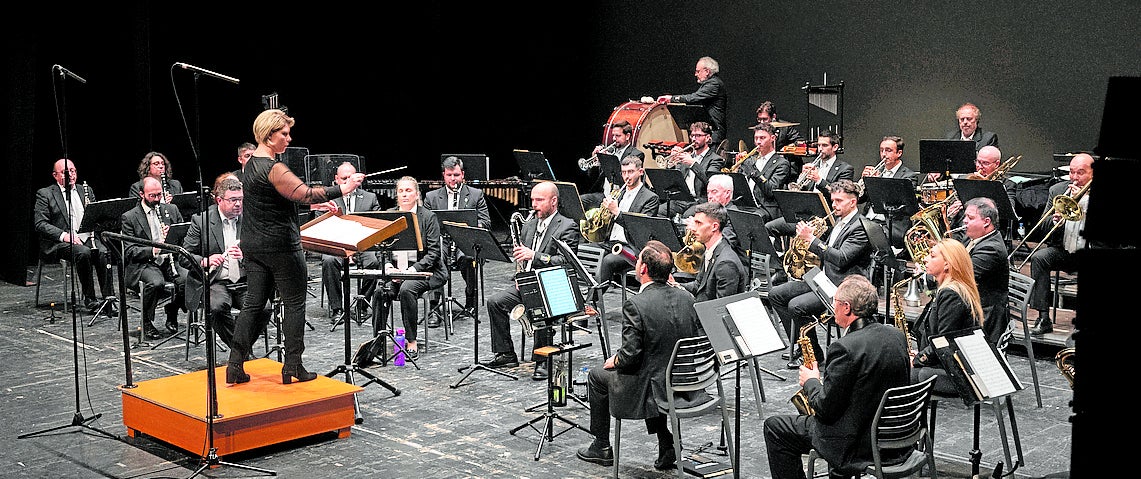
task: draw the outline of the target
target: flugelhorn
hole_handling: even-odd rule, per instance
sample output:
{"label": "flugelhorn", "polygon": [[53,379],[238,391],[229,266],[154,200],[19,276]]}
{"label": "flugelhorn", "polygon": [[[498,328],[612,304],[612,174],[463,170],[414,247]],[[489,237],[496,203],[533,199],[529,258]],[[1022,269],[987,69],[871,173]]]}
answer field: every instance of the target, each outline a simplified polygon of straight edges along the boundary
{"label": "flugelhorn", "polygon": [[[874,167],[871,176],[880,177],[886,169],[887,158],[881,158],[880,162]],[[864,179],[867,175],[861,177],[858,183],[862,189],[864,185]]]}
{"label": "flugelhorn", "polygon": [[809,190],[814,182],[809,178],[807,173],[809,169],[814,169],[818,170],[822,162],[822,154],[820,154],[808,165],[804,166],[796,182],[789,185],[789,188],[798,191],[805,191]]}

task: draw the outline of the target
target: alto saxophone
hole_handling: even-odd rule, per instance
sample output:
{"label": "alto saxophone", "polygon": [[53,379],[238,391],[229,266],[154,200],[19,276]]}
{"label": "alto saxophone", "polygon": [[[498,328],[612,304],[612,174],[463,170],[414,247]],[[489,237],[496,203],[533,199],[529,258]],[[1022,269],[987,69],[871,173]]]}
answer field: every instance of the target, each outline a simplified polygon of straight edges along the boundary
{"label": "alto saxophone", "polygon": [[[521,238],[522,229],[526,222],[530,220],[535,214],[533,209],[529,216],[524,219],[523,214],[517,211],[512,214],[508,224],[513,246],[517,246],[522,247]],[[525,316],[526,307],[521,303],[513,307],[509,314],[510,318],[519,322],[523,331],[527,337],[533,337],[534,331],[534,326]],[[516,268],[515,273],[517,290],[518,286],[517,276],[525,270],[526,261],[515,261]]]}
{"label": "alto saxophone", "polygon": [[[831,316],[826,312],[820,315],[819,319],[806,325],[799,330],[799,334],[797,342],[801,349],[804,365],[809,366],[816,362],[815,354],[810,340],[806,334],[818,325],[826,324]],[[815,415],[815,411],[811,406],[802,387],[789,400],[801,415]]]}
{"label": "alto saxophone", "polygon": [[[804,274],[813,267],[821,265],[822,261],[819,256],[808,251],[812,241],[805,241],[794,235],[782,259],[782,264],[789,278],[796,280],[801,280]],[[834,213],[830,212],[826,217],[814,217],[807,222],[813,229],[813,237],[819,238],[828,228],[828,222]]]}

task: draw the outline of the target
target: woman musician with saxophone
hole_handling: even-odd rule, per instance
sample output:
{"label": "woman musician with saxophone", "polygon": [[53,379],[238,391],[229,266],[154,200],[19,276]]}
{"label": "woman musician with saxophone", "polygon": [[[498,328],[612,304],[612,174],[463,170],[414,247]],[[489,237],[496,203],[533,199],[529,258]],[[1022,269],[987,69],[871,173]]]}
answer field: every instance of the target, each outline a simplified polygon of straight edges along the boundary
{"label": "woman musician with saxophone", "polygon": [[[870,221],[860,215],[856,207],[859,193],[859,186],[850,180],[840,180],[829,186],[835,224],[816,238],[812,224],[801,222],[796,225],[797,237],[807,250],[801,257],[805,259],[810,252],[819,258],[822,271],[833,284],[839,284],[847,275],[858,274],[868,278],[872,259],[873,246],[870,242],[865,223]],[[783,326],[791,335],[826,311],[826,305],[805,281],[791,280],[771,288],[769,299]],[[801,364],[801,350],[794,348],[789,358],[788,369],[797,369]],[[816,358],[824,357],[814,330],[808,333]],[[799,264],[799,269],[807,269],[805,264]]]}
{"label": "woman musician with saxophone", "polygon": [[[1081,232],[1084,228],[1092,178],[1093,157],[1087,153],[1077,153],[1070,159],[1070,182],[1061,182],[1051,186],[1049,190],[1050,200],[1043,214],[1043,222],[1050,227],[1043,230],[1053,232],[1040,240],[1045,246],[1031,253],[1027,260],[1030,264],[1030,276],[1035,282],[1029,298],[1029,308],[1038,311],[1037,320],[1030,334],[1040,336],[1053,331],[1049,310],[1052,301],[1050,273],[1057,270],[1073,273],[1078,269],[1077,257],[1074,253],[1086,246],[1086,241]],[[1066,212],[1057,208],[1058,203],[1070,204]],[[1070,200],[1057,200],[1064,195]]]}
{"label": "woman musician with saxophone", "polygon": [[172,177],[173,173],[171,163],[163,153],[152,151],[145,155],[138,166],[137,171],[140,180],[132,184],[129,189],[128,198],[138,197],[143,185],[142,178],[151,177],[160,182],[164,196],[162,202],[170,203],[175,195],[183,193],[183,188],[180,182]]}
{"label": "woman musician with saxophone", "polygon": [[[555,240],[561,240],[574,250],[582,237],[576,222],[558,213],[559,196],[557,187],[553,182],[545,181],[536,184],[531,191],[531,215],[520,225],[511,225],[512,257],[516,264],[516,272],[530,271],[539,268],[567,264],[567,259],[563,257]],[[517,288],[509,288],[492,294],[486,301],[491,325],[491,346],[495,357],[482,365],[492,368],[516,367],[520,363],[514,349],[510,324],[510,312],[523,301]],[[552,344],[552,330],[541,329],[535,332],[534,349]],[[536,361],[533,377],[538,380],[547,379],[545,365],[541,363],[543,357],[535,355],[531,359]]]}
{"label": "woman musician with saxophone", "polygon": [[[872,449],[868,440],[870,427],[880,402],[871,398],[881,398],[888,389],[909,384],[908,344],[904,334],[898,329],[873,318],[878,309],[877,288],[863,275],[850,275],[838,285],[833,300],[836,324],[848,332],[830,343],[822,374],[816,364],[806,364],[798,369],[801,390],[815,413],[811,415],[774,415],[765,420],[763,429],[771,477],[805,477],[802,456],[814,448],[838,474],[859,475],[872,461]],[[884,457],[884,463],[892,462],[893,458]]]}
{"label": "woman musician with saxophone", "polygon": [[913,329],[917,344],[912,361],[911,379],[913,384],[935,375],[934,391],[942,394],[956,396],[957,392],[937,354],[931,339],[952,332],[985,325],[982,307],[970,257],[963,243],[951,238],[944,238],[932,247],[926,258],[925,272],[934,278],[937,285],[934,297],[925,307]]}

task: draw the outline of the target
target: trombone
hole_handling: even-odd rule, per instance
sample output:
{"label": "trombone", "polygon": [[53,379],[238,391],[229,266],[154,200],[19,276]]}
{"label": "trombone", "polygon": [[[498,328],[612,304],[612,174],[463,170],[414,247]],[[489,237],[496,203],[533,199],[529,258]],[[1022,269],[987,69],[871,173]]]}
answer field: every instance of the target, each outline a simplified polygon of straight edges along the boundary
{"label": "trombone", "polygon": [[1020,271],[1030,259],[1031,255],[1042,245],[1059,226],[1063,225],[1068,221],[1078,221],[1082,219],[1084,214],[1080,207],[1079,202],[1093,184],[1091,179],[1080,189],[1072,195],[1061,194],[1051,199],[1051,209],[1043,214],[1039,221],[1027,232],[1019,243],[1011,252],[1008,261],[1013,258],[1014,254],[1019,250],[1037,229],[1056,214],[1060,216],[1060,220],[1051,227],[1016,269]]}

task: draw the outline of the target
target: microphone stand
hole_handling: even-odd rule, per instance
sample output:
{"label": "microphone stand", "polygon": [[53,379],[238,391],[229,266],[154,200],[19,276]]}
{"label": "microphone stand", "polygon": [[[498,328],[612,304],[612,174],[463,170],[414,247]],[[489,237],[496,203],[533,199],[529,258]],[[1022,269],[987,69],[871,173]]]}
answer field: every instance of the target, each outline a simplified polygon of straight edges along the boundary
{"label": "microphone stand", "polygon": [[[94,427],[88,424],[100,418],[102,414],[97,413],[90,417],[85,417],[81,410],[80,395],[79,370],[78,335],[77,299],[74,284],[71,284],[70,298],[65,298],[65,301],[71,300],[73,360],[74,399],[75,409],[72,421],[68,424],[52,427],[18,436],[19,439],[27,438],[70,427],[79,427],[91,430],[109,438],[119,440],[118,436]],[[73,189],[71,183],[73,179],[69,166],[70,161],[68,153],[66,137],[66,92],[61,83],[57,113],[59,119],[61,140],[64,162],[64,183],[67,223],[69,231],[68,235],[69,275],[67,281],[75,281],[75,252],[73,235],[77,234],[73,226],[73,214],[71,196]],[[59,70],[61,78],[68,77],[67,70],[58,65],[53,65],[52,70]]]}

